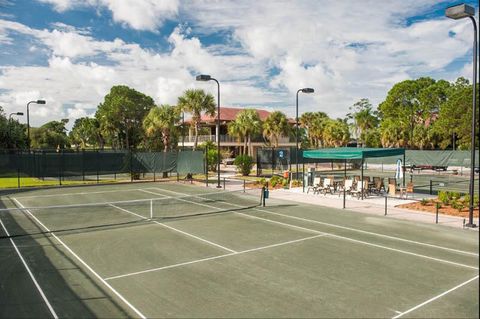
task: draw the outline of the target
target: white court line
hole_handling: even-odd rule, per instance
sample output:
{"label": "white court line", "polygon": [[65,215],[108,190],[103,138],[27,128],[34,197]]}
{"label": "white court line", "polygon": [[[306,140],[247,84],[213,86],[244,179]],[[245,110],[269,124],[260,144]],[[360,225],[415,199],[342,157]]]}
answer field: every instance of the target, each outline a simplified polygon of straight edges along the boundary
{"label": "white court line", "polygon": [[[222,249],[230,252],[235,253],[236,251],[210,241],[194,235],[189,233],[167,225],[154,220],[151,220],[154,223],[169,229],[180,233],[211,245]],[[146,220],[150,220],[145,217],[125,209],[112,204],[110,204],[110,206],[123,211],[134,215]]]}
{"label": "white court line", "polygon": [[[326,234],[326,233],[316,230],[314,230],[307,228],[299,226],[281,222],[268,219],[252,215],[250,215],[235,211],[231,212],[233,213],[244,216],[251,219],[256,219],[266,221],[270,223],[273,223],[285,226],[289,228],[299,229],[300,230],[318,234]],[[186,202],[191,203],[220,211],[224,209],[206,204],[190,201],[183,198],[177,197],[179,198],[174,198]],[[142,191],[147,192],[151,194],[162,195],[157,193],[144,190]],[[199,195],[193,195],[190,197],[196,197],[202,199],[204,198],[197,196]],[[243,206],[227,203],[225,204],[233,205],[239,207],[243,207]],[[179,193],[177,194],[181,194],[183,193]]]}
{"label": "white court line", "polygon": [[270,245],[259,247],[237,252],[216,256],[195,260],[176,264],[155,268],[145,270],[141,271],[124,274],[105,278],[105,280],[110,280],[122,278],[141,274],[163,270],[168,269],[174,268],[201,262],[223,258],[230,256],[233,256],[267,249],[281,246],[308,240],[325,236],[327,235],[316,235],[312,236],[303,238],[289,241]]}
{"label": "white court line", "polygon": [[[326,234],[332,237],[358,243],[365,245],[383,249],[401,253],[404,254],[422,258],[440,262],[472,269],[478,270],[478,267],[468,265],[454,262],[448,260],[432,257],[425,255],[419,254],[404,250],[393,248],[387,246],[381,245],[359,240],[326,232],[321,232],[322,234]],[[233,212],[235,213],[261,219],[267,221],[274,223],[281,223],[281,222],[276,221],[258,217],[252,215],[248,215],[238,212]],[[320,233],[320,231],[303,227],[300,228],[314,232]],[[277,214],[269,211],[253,208],[252,209],[269,213]],[[286,223],[282,223],[282,224],[291,226],[292,227],[301,227]],[[227,204],[236,206],[241,207],[240,205],[233,204],[228,202]],[[182,194],[178,192],[170,191],[175,193]],[[196,204],[196,202],[190,201],[191,203]],[[278,214],[284,216],[288,216],[289,215]],[[217,208],[213,206],[209,207]]]}
{"label": "white court line", "polygon": [[54,194],[38,195],[24,196],[16,197],[17,199],[34,198],[42,198],[47,197],[45,198],[52,197],[68,196],[77,195],[82,195],[99,194],[117,192],[125,192],[135,190],[141,190],[139,189],[120,189],[116,190],[103,191],[91,192],[82,192],[72,193]]}
{"label": "white court line", "polygon": [[392,319],[396,319],[401,317],[429,303],[434,301],[463,286],[479,278],[479,275],[476,275],[476,276],[452,288],[424,302],[405,311],[400,313],[392,318]]}
{"label": "white court line", "polygon": [[[310,219],[293,216],[288,215],[274,212],[263,209],[253,208],[258,211],[281,216],[289,218],[320,224],[333,227],[362,233],[376,236],[409,243],[430,247],[463,254],[475,256],[479,257],[479,254],[477,253],[450,248],[422,242],[416,241],[411,240],[393,236],[372,232],[344,226],[319,221]],[[155,189],[173,193],[186,195],[186,194],[174,191],[158,188],[149,188],[151,189]],[[242,206],[231,203],[226,202],[225,204],[240,207]]]}
{"label": "white court line", "polygon": [[[24,211],[32,217],[32,218],[36,220],[39,225],[40,225],[48,232],[68,251],[86,268],[99,280],[117,296],[121,300],[132,310],[141,318],[146,318],[146,316],[144,315],[137,309],[125,298],[118,292],[98,274],[84,261],[69,247],[57,236],[36,217],[28,209]],[[24,206],[15,198],[11,198],[21,207]]]}
{"label": "white court line", "polygon": [[[30,277],[48,308],[53,318],[58,319],[58,317],[56,313],[46,296],[41,287],[38,283],[35,277],[26,262],[16,245],[12,238],[9,238],[9,239],[15,250],[21,261],[28,273]],[[11,236],[10,235],[7,229],[1,219],[0,218],[0,223],[5,232],[7,236]]]}

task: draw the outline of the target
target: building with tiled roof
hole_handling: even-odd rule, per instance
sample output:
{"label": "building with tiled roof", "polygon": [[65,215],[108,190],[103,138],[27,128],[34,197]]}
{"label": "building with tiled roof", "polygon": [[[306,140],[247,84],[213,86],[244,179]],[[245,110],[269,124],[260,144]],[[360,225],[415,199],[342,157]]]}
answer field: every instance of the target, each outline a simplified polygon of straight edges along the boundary
{"label": "building with tiled roof", "polygon": [[[227,147],[231,150],[232,154],[235,155],[239,153],[239,148],[243,146],[243,142],[239,141],[237,137],[231,136],[228,133],[228,124],[236,119],[237,114],[246,108],[224,107],[222,106],[220,110],[220,129],[219,136],[222,148]],[[201,129],[198,138],[198,143],[200,144],[206,141],[216,141],[216,123],[217,119],[216,115],[212,116],[205,114],[201,115],[200,125]],[[268,141],[266,140],[261,135],[252,140],[253,155],[258,147],[263,147],[268,145]],[[189,147],[193,146],[194,138],[193,128],[190,127],[188,136],[184,136],[183,145]],[[291,142],[289,137],[284,137],[279,140],[279,147],[288,147],[295,146],[295,141]],[[268,110],[256,109],[257,113],[263,122],[270,114]],[[185,120],[185,124],[190,124],[191,120],[186,118]],[[296,122],[291,118],[289,121],[292,125]],[[182,141],[181,139],[179,144],[182,145]]]}

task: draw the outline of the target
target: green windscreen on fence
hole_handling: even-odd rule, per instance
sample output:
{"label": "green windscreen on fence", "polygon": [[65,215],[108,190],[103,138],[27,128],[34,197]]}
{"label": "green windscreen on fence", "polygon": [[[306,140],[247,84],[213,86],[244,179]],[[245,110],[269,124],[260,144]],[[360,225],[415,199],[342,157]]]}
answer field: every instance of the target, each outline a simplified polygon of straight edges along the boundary
{"label": "green windscreen on fence", "polygon": [[[449,166],[470,167],[470,159],[471,155],[470,151],[434,150],[406,150],[405,157],[406,165],[414,165]],[[376,158],[370,158],[365,162],[373,164],[395,164],[399,157],[391,156],[392,157]],[[479,154],[477,150],[475,160],[477,167],[479,162]]]}
{"label": "green windscreen on fence", "polygon": [[164,152],[131,151],[125,150],[95,150],[73,151],[69,150],[55,151],[32,150],[31,152],[24,151],[0,150],[0,177],[9,178],[25,176],[43,179],[48,178],[78,177],[85,179],[85,176],[95,176],[121,174],[158,173],[172,172],[185,173],[205,173],[204,155],[202,151]]}
{"label": "green windscreen on fence", "polygon": [[205,173],[205,168],[204,155],[202,151],[182,151],[178,153],[177,170],[178,174],[193,173],[198,174]]}

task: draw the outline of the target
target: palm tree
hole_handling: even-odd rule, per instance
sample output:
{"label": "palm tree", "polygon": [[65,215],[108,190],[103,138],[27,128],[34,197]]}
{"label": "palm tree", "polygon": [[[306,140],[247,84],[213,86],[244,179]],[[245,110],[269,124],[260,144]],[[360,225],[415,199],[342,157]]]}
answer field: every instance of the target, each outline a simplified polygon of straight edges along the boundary
{"label": "palm tree", "polygon": [[197,148],[198,140],[199,122],[200,122],[202,111],[211,116],[214,116],[216,112],[215,113],[216,104],[213,95],[207,94],[202,90],[198,89],[190,89],[185,91],[183,95],[178,98],[177,106],[181,111],[191,113],[192,117],[192,126],[194,129],[194,144],[193,149],[195,150]]}
{"label": "palm tree", "polygon": [[253,135],[260,133],[262,128],[262,123],[258,114],[256,110],[252,109],[244,109],[238,113],[234,122],[229,125],[229,132],[234,133],[233,135],[244,139],[244,146],[243,153],[245,154],[252,155],[251,144],[251,140]]}
{"label": "palm tree", "polygon": [[167,152],[169,148],[172,149],[171,140],[171,136],[175,133],[176,129],[175,124],[180,121],[180,111],[178,108],[168,105],[162,105],[159,107],[155,107],[151,109],[145,118],[143,122],[143,127],[145,131],[147,137],[153,138],[160,133],[164,149],[164,152]]}
{"label": "palm tree", "polygon": [[323,134],[325,123],[329,119],[326,113],[322,112],[306,112],[301,115],[300,119],[300,123],[302,127],[304,127],[307,131],[309,144],[313,147],[317,147],[323,145]]}
{"label": "palm tree", "polygon": [[290,129],[287,118],[285,114],[279,111],[275,111],[269,114],[269,115],[263,124],[263,136],[268,139],[270,143],[271,143],[276,147],[278,147],[278,141],[281,136],[288,136]]}
{"label": "palm tree", "polygon": [[[237,137],[239,143],[241,143],[245,136],[241,126],[239,122],[235,121],[233,121],[228,124],[228,134],[234,137]],[[244,144],[243,149],[243,155],[245,152],[246,146]],[[246,144],[246,140],[245,138],[245,142]]]}

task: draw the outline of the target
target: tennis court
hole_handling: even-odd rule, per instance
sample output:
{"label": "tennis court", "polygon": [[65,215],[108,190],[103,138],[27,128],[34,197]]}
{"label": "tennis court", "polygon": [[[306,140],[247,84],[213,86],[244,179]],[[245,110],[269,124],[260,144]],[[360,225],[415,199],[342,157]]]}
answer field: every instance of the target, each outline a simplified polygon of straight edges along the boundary
{"label": "tennis court", "polygon": [[266,207],[260,206],[260,190],[252,190],[233,192],[181,183],[134,183],[122,185],[108,185],[29,190],[2,196],[0,215],[0,317],[384,317],[479,317],[478,232],[390,219],[324,207],[268,198]]}

